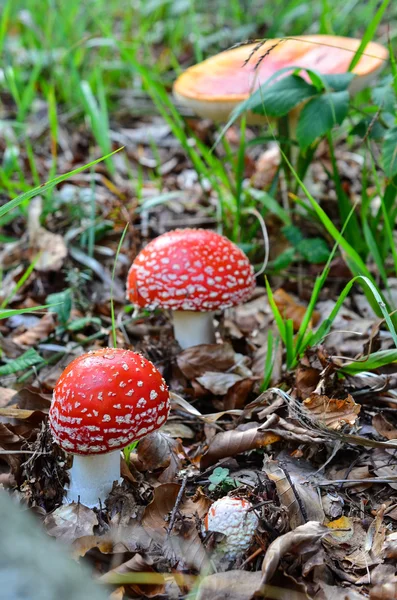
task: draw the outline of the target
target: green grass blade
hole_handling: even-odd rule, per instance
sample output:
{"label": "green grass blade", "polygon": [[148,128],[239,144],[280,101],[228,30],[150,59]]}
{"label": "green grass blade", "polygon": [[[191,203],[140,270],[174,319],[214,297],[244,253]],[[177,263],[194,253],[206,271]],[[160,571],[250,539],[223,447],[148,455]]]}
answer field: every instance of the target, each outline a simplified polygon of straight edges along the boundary
{"label": "green grass blade", "polygon": [[360,44],[349,66],[349,71],[351,71],[356,67],[360,60],[369,42],[372,40],[381,21],[385,11],[389,4],[391,0],[383,0],[383,1],[373,18],[371,19]]}
{"label": "green grass blade", "polygon": [[23,202],[32,198],[37,195],[45,192],[56,185],[64,181],[72,176],[81,172],[105,160],[113,155],[123,149],[123,147],[121,147],[111,153],[73,170],[57,177],[16,197],[0,208],[0,218],[2,217],[10,211],[18,207]]}
{"label": "green grass blade", "polygon": [[112,284],[110,294],[111,321],[112,325],[112,335],[113,347],[116,348],[117,346],[116,321],[115,319],[113,285],[114,283],[115,273],[118,257],[126,234],[130,223],[127,223],[124,229],[118,245],[114,261],[112,272]]}

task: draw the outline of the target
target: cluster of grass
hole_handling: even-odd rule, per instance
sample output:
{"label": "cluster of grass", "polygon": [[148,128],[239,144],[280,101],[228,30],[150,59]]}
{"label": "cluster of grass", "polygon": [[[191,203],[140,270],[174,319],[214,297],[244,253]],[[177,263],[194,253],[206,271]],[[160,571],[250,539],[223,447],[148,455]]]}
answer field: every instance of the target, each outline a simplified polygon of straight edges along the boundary
{"label": "cluster of grass", "polygon": [[[394,309],[389,288],[390,276],[397,277],[397,254],[394,241],[397,213],[397,162],[394,155],[397,142],[397,70],[393,52],[397,30],[397,6],[393,1],[325,0],[275,0],[271,6],[258,1],[141,0],[133,3],[121,0],[101,0],[60,2],[36,0],[20,1],[6,0],[1,9],[0,28],[0,47],[3,57],[0,81],[0,92],[13,111],[0,121],[4,134],[4,151],[0,171],[0,185],[9,202],[0,209],[0,227],[17,217],[26,218],[29,199],[39,192],[45,198],[44,215],[57,211],[50,190],[71,173],[54,178],[59,171],[58,148],[61,122],[73,126],[86,122],[105,162],[110,179],[115,173],[111,131],[118,126],[113,117],[125,95],[129,96],[136,117],[148,110],[160,114],[169,125],[202,181],[209,181],[218,198],[217,213],[219,227],[255,257],[259,251],[254,241],[261,225],[252,216],[257,210],[263,216],[276,215],[291,238],[300,241],[298,257],[313,262],[326,263],[323,271],[314,284],[312,297],[297,337],[293,335],[292,324],[279,313],[268,285],[269,298],[286,352],[288,368],[293,368],[305,349],[323,340],[353,283],[363,283],[370,305],[385,321],[396,340]],[[276,136],[285,152],[280,171],[268,193],[243,185],[244,155],[248,145],[243,118],[240,127],[240,148],[233,150],[219,131],[218,142],[226,159],[197,138],[191,143],[194,135],[174,105],[170,93],[172,82],[188,61],[195,62],[246,38],[286,36],[317,32],[362,37],[366,43],[374,37],[390,47],[390,64],[375,88],[363,91],[351,101],[343,95],[343,118],[337,119],[331,109],[332,123],[313,140],[303,144],[296,164],[291,165],[281,132],[262,135],[248,144],[260,144]],[[302,182],[319,143],[323,138],[328,144],[332,167],[329,173],[337,194],[338,222],[333,222]],[[309,329],[313,310],[327,279],[331,258],[340,250],[354,277],[341,294],[332,315],[316,332]],[[335,146],[342,136],[346,143],[361,149],[364,158],[362,172],[362,198],[357,206],[352,206],[342,184],[335,155]],[[44,100],[47,112],[43,152],[52,158],[45,178],[51,182],[40,188],[42,168],[29,132],[35,121],[38,101]],[[323,240],[304,240],[294,224],[298,215],[322,228]],[[97,225],[93,200],[91,227],[79,242],[92,257]],[[326,94],[343,94],[344,90],[321,80],[311,73],[320,102]],[[283,175],[290,186],[290,206],[282,207],[277,196],[278,177]],[[279,272],[296,260],[296,248],[292,248],[270,266],[270,272]],[[279,342],[270,334],[264,387],[270,381],[272,352]],[[142,182],[131,173],[138,199]],[[384,363],[395,360],[394,351],[381,355]],[[167,202],[171,197],[164,193],[154,201]],[[87,159],[88,168],[96,163],[90,155]],[[13,241],[3,235],[1,242]],[[365,42],[358,52],[365,52]],[[161,191],[161,174],[157,185]]]}

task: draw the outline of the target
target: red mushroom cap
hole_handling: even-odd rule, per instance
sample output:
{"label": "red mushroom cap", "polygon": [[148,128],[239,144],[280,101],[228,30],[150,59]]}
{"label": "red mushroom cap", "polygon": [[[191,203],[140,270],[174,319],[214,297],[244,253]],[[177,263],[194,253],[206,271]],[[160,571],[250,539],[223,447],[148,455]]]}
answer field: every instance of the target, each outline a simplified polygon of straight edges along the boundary
{"label": "red mushroom cap", "polygon": [[227,308],[241,303],[249,299],[255,286],[255,279],[253,269],[246,255],[232,242],[214,231],[199,229],[182,229],[168,232],[156,238],[141,251],[134,261],[129,271],[127,283],[127,295],[135,305],[152,309],[158,307],[176,310],[203,311],[210,311]]}
{"label": "red mushroom cap", "polygon": [[161,427],[167,420],[170,406],[167,386],[159,371],[144,357],[129,350],[105,348],[97,351],[87,353],[75,359],[66,367],[55,386],[52,405],[49,414],[50,427],[57,443],[67,452],[82,455],[107,453],[125,447],[130,443]]}

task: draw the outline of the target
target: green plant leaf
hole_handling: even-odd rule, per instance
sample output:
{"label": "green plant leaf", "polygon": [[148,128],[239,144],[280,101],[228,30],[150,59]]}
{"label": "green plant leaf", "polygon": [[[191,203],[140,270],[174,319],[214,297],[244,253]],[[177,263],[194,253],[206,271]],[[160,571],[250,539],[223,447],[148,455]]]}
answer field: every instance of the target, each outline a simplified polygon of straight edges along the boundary
{"label": "green plant leaf", "polygon": [[43,194],[56,185],[64,181],[73,175],[77,174],[110,157],[124,148],[122,147],[109,154],[75,169],[74,170],[59,176],[24,193],[11,200],[4,205],[0,207],[0,218],[2,217],[10,211],[14,209],[24,202],[39,194]]}
{"label": "green plant leaf", "polygon": [[295,257],[295,248],[291,247],[285,250],[281,253],[279,255],[271,264],[272,270],[279,271],[287,268],[293,261]]}
{"label": "green plant leaf", "polygon": [[70,317],[72,306],[72,295],[70,289],[67,289],[61,292],[51,294],[46,298],[46,302],[52,305],[49,310],[56,313],[61,324],[64,325],[66,324]]}
{"label": "green plant leaf", "polygon": [[289,225],[282,228],[282,233],[291,244],[292,246],[297,247],[299,243],[303,241],[303,235],[299,228],[294,225]]}
{"label": "green plant leaf", "polygon": [[10,361],[6,364],[0,367],[0,376],[8,375],[27,369],[32,366],[40,364],[46,361],[39,355],[35,349],[31,348],[24,353],[19,357]]}
{"label": "green plant leaf", "polygon": [[330,251],[327,244],[324,239],[320,238],[311,238],[309,239],[304,239],[296,246],[296,250],[302,255],[304,259],[313,264],[325,263],[329,256]]}
{"label": "green plant leaf", "polygon": [[343,91],[347,90],[352,80],[357,76],[353,73],[342,73],[340,74],[323,74],[322,79],[325,84],[326,88],[330,89],[334,91]]}
{"label": "green plant leaf", "polygon": [[387,112],[394,113],[395,111],[396,100],[393,88],[391,84],[379,86],[372,89],[371,95],[374,103],[375,104],[380,107]]}
{"label": "green plant leaf", "polygon": [[287,114],[295,107],[303,101],[317,94],[317,88],[308,83],[298,75],[290,75],[280,79],[267,88],[261,87],[250,97],[248,104],[248,108],[257,114],[267,115],[277,117],[283,116]]}
{"label": "green plant leaf", "polygon": [[297,140],[302,149],[306,149],[318,138],[322,136],[336,124],[341,124],[347,115],[349,106],[349,93],[345,91],[326,93],[311,99],[303,108],[298,121],[297,130]]}
{"label": "green plant leaf", "polygon": [[397,175],[397,126],[391,129],[386,135],[384,139],[383,147],[382,151],[383,167],[386,175],[391,178]]}
{"label": "green plant leaf", "polygon": [[345,365],[341,368],[342,372],[353,375],[361,372],[376,369],[389,364],[397,362],[397,349],[389,349],[376,352],[369,355],[365,360],[352,362]]}
{"label": "green plant leaf", "polygon": [[349,71],[353,71],[359,62],[368,44],[374,36],[377,28],[381,21],[384,13],[386,9],[389,4],[390,0],[383,0],[383,1],[379,8],[375,14],[370,20],[361,42],[349,66]]}
{"label": "green plant leaf", "polygon": [[229,475],[229,469],[220,467],[217,467],[213,472],[208,478],[211,483],[212,484],[216,486],[223,482]]}

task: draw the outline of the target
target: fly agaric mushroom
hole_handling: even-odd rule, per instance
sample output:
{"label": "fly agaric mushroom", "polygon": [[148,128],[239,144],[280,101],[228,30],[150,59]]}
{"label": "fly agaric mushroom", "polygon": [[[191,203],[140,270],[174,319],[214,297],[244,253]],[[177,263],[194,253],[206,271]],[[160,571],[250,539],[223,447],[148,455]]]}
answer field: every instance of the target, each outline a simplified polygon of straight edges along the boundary
{"label": "fly agaric mushroom", "polygon": [[253,539],[259,520],[252,508],[252,504],[247,500],[240,498],[235,498],[226,496],[214,502],[205,518],[204,524],[207,532],[215,532],[225,534],[225,541],[220,545],[219,550],[228,558],[232,560],[249,549]]}
{"label": "fly agaric mushroom", "polygon": [[[269,39],[260,47],[256,44],[249,44],[223,52],[187,69],[174,83],[174,96],[181,105],[191,109],[200,117],[209,118],[217,122],[226,122],[234,108],[248,97],[262,84],[281,69],[291,66],[292,71],[295,67],[310,68],[322,74],[340,74],[348,72],[351,61],[361,42],[359,39],[325,35],[311,35],[282,39]],[[367,86],[382,68],[388,56],[388,50],[377,43],[371,42],[366,45],[365,51],[352,71],[357,76],[352,80],[349,90],[352,95]],[[266,121],[265,117],[248,112],[247,121],[252,124]],[[257,68],[258,59],[264,56]]]}
{"label": "fly agaric mushroom", "polygon": [[143,308],[154,309],[159,307],[173,310],[174,336],[183,349],[196,345],[213,343],[215,339],[213,320],[213,312],[237,305],[249,299],[255,286],[255,281],[253,269],[246,255],[234,244],[223,236],[213,231],[200,229],[182,229],[168,232],[154,239],[136,257],[129,271],[127,282],[127,295],[134,305]]}
{"label": "fly agaric mushroom", "polygon": [[62,373],[55,387],[49,415],[49,423],[56,442],[67,452],[75,455],[70,475],[70,486],[67,492],[66,502],[79,501],[90,508],[104,501],[111,490],[114,482],[120,480],[120,450],[132,442],[161,427],[167,420],[170,405],[167,386],[159,371],[144,357],[129,350],[105,348],[82,355],[71,362]]}

